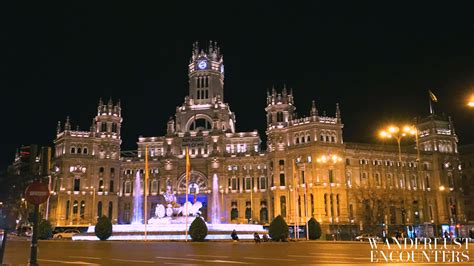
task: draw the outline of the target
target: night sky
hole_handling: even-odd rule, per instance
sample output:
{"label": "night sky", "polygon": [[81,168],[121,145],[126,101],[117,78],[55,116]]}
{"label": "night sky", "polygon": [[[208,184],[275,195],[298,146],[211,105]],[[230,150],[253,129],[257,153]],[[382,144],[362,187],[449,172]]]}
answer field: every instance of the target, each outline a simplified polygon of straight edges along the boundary
{"label": "night sky", "polygon": [[466,108],[465,100],[474,87],[474,21],[469,6],[442,4],[396,6],[382,2],[369,6],[338,3],[331,6],[316,3],[283,5],[272,2],[230,5],[225,7],[226,1],[213,3],[208,1],[176,2],[176,6],[164,6],[160,0],[153,5],[143,5],[133,1],[124,6],[116,1],[110,4],[88,4],[73,6],[69,3],[20,6],[13,3],[1,7],[0,58],[0,110],[1,114],[0,165],[2,170],[13,161],[15,150],[22,144],[52,145],[58,120],[64,121],[67,115],[71,116],[72,126],[88,130],[99,99],[121,99],[123,119],[122,150],[136,149],[138,135],[157,136],[165,134],[167,118],[174,114],[176,106],[180,105],[188,91],[187,70],[193,42],[217,41],[224,55],[225,73],[225,100],[236,114],[238,131],[258,129],[264,138],[266,93],[274,85],[279,91],[284,84],[293,90],[299,116],[308,115],[312,99],[316,100],[319,111],[334,116],[336,101],[341,105],[345,141],[377,142],[375,130],[390,121],[412,121],[413,116],[428,116],[428,88],[439,98],[434,111],[452,116],[461,144],[474,143],[472,125],[474,110]]}

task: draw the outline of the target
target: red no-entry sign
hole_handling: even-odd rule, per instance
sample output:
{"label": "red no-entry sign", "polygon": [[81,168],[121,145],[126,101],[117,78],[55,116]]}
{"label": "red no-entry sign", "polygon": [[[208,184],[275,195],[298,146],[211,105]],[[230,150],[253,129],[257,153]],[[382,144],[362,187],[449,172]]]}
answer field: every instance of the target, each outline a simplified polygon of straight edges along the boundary
{"label": "red no-entry sign", "polygon": [[41,204],[45,202],[46,202],[50,195],[50,192],[47,184],[36,181],[35,181],[27,187],[25,193],[25,198],[29,203],[37,205]]}

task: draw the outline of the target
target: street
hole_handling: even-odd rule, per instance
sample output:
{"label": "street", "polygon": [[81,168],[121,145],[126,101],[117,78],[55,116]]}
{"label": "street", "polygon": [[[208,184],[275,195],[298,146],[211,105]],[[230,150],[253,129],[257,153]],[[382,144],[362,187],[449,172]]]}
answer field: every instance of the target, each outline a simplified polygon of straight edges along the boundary
{"label": "street", "polygon": [[[310,242],[291,242],[281,243],[273,242],[257,244],[253,242],[205,242],[201,243],[165,242],[140,242],[100,241],[88,242],[64,240],[39,241],[38,261],[40,265],[142,265],[175,265],[179,264],[196,265],[243,265],[247,264],[260,265],[309,265],[370,264],[370,244],[354,242],[326,242],[322,241]],[[11,265],[26,265],[29,257],[29,242],[24,240],[12,240],[7,243],[4,263]],[[474,246],[470,243],[469,254],[474,254]],[[402,265],[394,262],[387,265]]]}

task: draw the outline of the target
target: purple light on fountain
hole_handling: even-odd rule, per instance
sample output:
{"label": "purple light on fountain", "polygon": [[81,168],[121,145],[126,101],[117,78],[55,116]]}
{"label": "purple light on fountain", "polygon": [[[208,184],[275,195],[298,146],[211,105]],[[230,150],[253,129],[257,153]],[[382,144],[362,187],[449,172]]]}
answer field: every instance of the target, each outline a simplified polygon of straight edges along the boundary
{"label": "purple light on fountain", "polygon": [[219,224],[220,222],[220,212],[219,195],[218,178],[216,174],[213,175],[212,195],[211,215],[211,224]]}
{"label": "purple light on fountain", "polygon": [[133,192],[133,217],[132,224],[140,224],[144,223],[142,221],[143,217],[142,213],[143,203],[142,205],[143,199],[141,193],[141,179],[139,170],[137,170],[134,187]]}

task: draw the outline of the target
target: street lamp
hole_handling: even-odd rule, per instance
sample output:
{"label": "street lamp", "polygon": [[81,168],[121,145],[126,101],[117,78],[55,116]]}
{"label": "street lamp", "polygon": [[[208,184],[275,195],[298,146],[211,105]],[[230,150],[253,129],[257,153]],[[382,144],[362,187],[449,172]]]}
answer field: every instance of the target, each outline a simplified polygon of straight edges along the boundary
{"label": "street lamp", "polygon": [[[333,167],[336,163],[343,161],[341,157],[335,154],[329,154],[327,155],[323,155],[317,158],[316,161],[317,163],[325,165],[325,164],[329,164]],[[330,208],[331,216],[331,225],[333,225],[334,221],[334,211],[333,204],[334,206],[332,187],[334,186],[333,173],[333,169],[330,169],[328,178],[330,191],[330,204],[331,210]],[[339,226],[339,222],[337,225]],[[332,228],[330,231],[332,232]]]}
{"label": "street lamp", "polygon": [[468,107],[473,108],[474,108],[474,92],[469,98],[467,104]]}
{"label": "street lamp", "polygon": [[[401,140],[403,137],[411,135],[416,137],[417,146],[418,148],[418,131],[415,126],[406,125],[401,127],[391,125],[384,129],[379,131],[379,134],[380,138],[384,139],[388,139],[392,138],[396,139],[398,145],[399,161],[401,161]],[[419,159],[419,154],[418,156],[418,161]]]}

